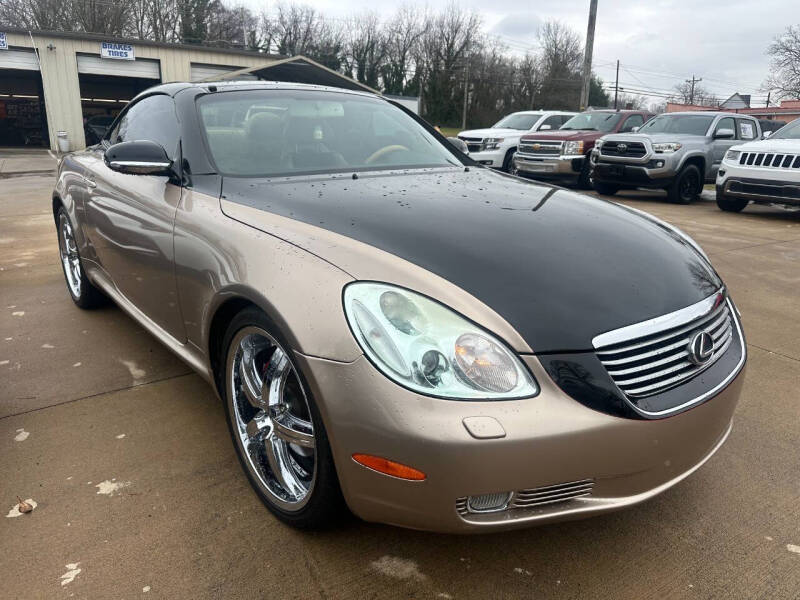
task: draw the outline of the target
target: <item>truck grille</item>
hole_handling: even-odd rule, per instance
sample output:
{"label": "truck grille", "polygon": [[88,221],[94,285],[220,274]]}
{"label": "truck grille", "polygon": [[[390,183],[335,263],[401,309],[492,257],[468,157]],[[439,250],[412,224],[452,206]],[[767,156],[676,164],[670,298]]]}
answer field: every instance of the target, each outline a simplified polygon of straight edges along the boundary
{"label": "truck grille", "polygon": [[470,152],[479,152],[483,150],[483,138],[465,137],[459,135],[459,139],[460,139],[466,143]]}
{"label": "truck grille", "polygon": [[739,164],[745,166],[764,167],[786,169],[800,169],[800,155],[772,153],[748,152],[742,152],[739,159]]}
{"label": "truck grille", "polygon": [[[630,398],[639,398],[659,393],[681,384],[712,365],[729,347],[733,338],[733,322],[729,305],[720,292],[712,309],[698,318],[638,337],[596,348],[598,357],[619,389]],[[707,332],[713,340],[713,352],[706,362],[697,365],[691,358],[690,344],[699,332]]]}
{"label": "truck grille", "polygon": [[603,142],[600,151],[601,155],[620,157],[631,157],[638,158],[643,157],[646,153],[646,148],[643,142],[621,141],[608,140]]}
{"label": "truck grille", "polygon": [[518,147],[518,153],[527,155],[548,156],[557,156],[561,154],[563,142],[527,140],[522,140]]}

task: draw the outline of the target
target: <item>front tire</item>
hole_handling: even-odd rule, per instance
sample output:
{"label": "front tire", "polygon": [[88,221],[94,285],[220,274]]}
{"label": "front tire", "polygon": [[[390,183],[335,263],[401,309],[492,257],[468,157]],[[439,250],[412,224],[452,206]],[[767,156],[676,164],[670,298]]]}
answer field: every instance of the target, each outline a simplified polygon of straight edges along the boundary
{"label": "front tire", "polygon": [[667,188],[668,200],[677,204],[689,204],[698,196],[702,188],[702,179],[699,169],[694,164],[690,164],[683,167],[671,185]]}
{"label": "front tire", "polygon": [[86,276],[78,249],[73,227],[65,208],[61,205],[56,214],[56,219],[58,236],[60,260],[68,291],[74,303],[82,309],[91,309],[105,304],[107,300],[106,296],[96,287],[92,283]]}
{"label": "front tire", "polygon": [[502,171],[507,172],[505,173],[515,174],[514,171],[516,170],[513,164],[513,159],[516,152],[516,147],[508,150],[505,156],[502,167]]}
{"label": "front tire", "polygon": [[313,529],[333,524],[345,511],[343,501],[324,424],[304,377],[294,362],[288,346],[265,314],[254,308],[248,308],[236,315],[229,326],[222,345],[226,352],[221,368],[219,389],[225,406],[229,430],[241,464],[254,490],[269,510],[283,522],[301,529]]}
{"label": "front tire", "polygon": [[741,212],[750,202],[746,199],[737,198],[726,196],[720,193],[717,193],[716,200],[718,207],[722,210],[728,212]]}
{"label": "front tire", "polygon": [[617,185],[601,182],[593,181],[593,187],[599,194],[604,195],[614,195],[619,191],[620,187]]}
{"label": "front tire", "polygon": [[592,189],[591,174],[591,170],[592,168],[589,156],[588,154],[584,159],[582,167],[577,181],[577,185],[579,189],[583,189],[585,190]]}

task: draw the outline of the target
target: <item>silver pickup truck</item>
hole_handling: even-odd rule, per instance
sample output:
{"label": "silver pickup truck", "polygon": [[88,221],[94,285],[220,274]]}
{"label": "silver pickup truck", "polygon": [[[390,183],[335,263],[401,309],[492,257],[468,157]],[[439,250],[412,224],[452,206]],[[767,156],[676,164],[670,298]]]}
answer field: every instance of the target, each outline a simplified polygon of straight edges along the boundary
{"label": "silver pickup truck", "polygon": [[602,194],[614,195],[619,189],[641,187],[666,189],[670,201],[683,204],[691,202],[702,190],[704,183],[713,183],[720,165],[728,149],[743,142],[761,139],[761,130],[758,122],[754,117],[726,112],[682,112],[662,114],[651,119],[634,133],[608,135],[598,140],[591,156],[592,169],[591,176],[594,188]]}

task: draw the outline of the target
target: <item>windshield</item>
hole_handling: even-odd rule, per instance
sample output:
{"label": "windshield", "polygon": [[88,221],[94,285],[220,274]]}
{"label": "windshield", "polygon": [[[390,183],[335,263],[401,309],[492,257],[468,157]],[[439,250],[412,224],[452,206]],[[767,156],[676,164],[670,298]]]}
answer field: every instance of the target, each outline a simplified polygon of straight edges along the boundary
{"label": "windshield", "polygon": [[204,95],[197,100],[200,118],[211,154],[220,172],[231,175],[254,176],[288,175],[376,169],[419,168],[462,164],[451,151],[402,110],[380,99],[352,94],[304,90],[244,90]]}
{"label": "windshield", "polygon": [[796,119],[778,130],[770,136],[770,139],[800,139],[800,119]]}
{"label": "windshield", "polygon": [[504,128],[527,131],[533,128],[534,124],[542,117],[541,113],[528,114],[522,113],[517,113],[506,116],[493,126],[493,128]]}
{"label": "windshield", "polygon": [[708,130],[715,116],[703,115],[690,115],[680,114],[670,115],[664,114],[656,117],[650,120],[639,129],[639,133],[670,133],[696,135],[704,136]]}
{"label": "windshield", "polygon": [[588,112],[576,115],[567,121],[561,128],[561,130],[594,130],[606,132],[612,131],[620,121],[622,115],[620,113],[598,112]]}

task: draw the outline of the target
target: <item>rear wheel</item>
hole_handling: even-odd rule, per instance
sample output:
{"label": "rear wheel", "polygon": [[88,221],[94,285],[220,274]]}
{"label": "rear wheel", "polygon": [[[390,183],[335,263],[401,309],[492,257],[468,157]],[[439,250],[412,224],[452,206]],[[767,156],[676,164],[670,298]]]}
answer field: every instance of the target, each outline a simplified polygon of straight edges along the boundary
{"label": "rear wheel", "polygon": [[107,299],[99,289],[94,286],[85,274],[79,253],[73,227],[66,211],[63,206],[58,209],[56,216],[60,259],[66,282],[68,291],[74,303],[82,309],[90,309],[104,304]]}
{"label": "rear wheel", "polygon": [[740,212],[748,205],[749,201],[745,199],[729,197],[722,194],[718,193],[716,199],[717,204],[720,209],[727,212]]}
{"label": "rear wheel", "polygon": [[690,164],[683,167],[673,182],[667,189],[668,198],[671,202],[679,204],[690,204],[699,194],[702,187],[702,181],[699,169],[694,165]]}
{"label": "rear wheel", "polygon": [[599,194],[604,195],[614,195],[619,191],[620,187],[617,185],[595,181],[593,181],[593,187]]}
{"label": "rear wheel", "polygon": [[293,362],[288,346],[281,341],[269,319],[257,309],[245,309],[234,318],[226,334],[223,347],[227,349],[220,388],[225,404],[229,427],[240,462],[252,486],[269,510],[285,523],[300,528],[317,528],[330,524],[345,511],[326,432],[321,417],[303,377]]}

